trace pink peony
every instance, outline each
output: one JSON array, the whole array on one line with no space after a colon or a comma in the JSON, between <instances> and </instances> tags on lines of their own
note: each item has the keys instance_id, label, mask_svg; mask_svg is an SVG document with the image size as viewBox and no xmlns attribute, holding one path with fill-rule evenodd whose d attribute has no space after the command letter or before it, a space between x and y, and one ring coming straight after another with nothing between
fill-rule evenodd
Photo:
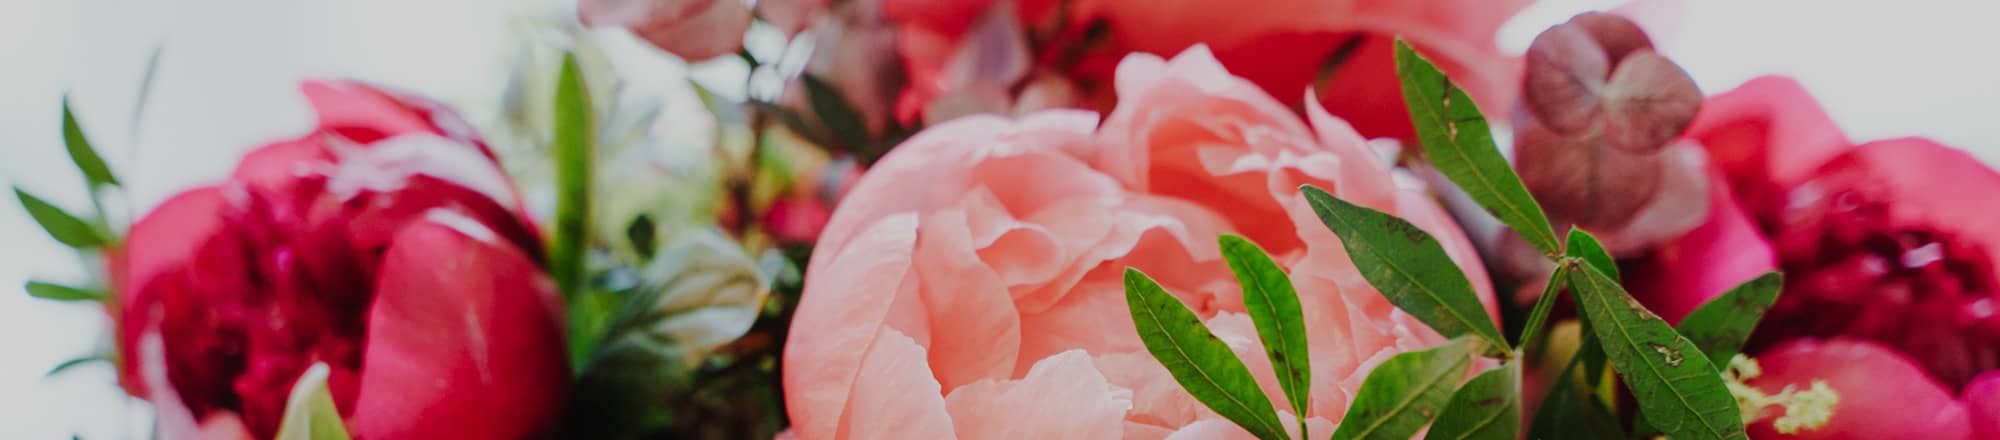
<instances>
[{"instance_id":1,"label":"pink peony","mask_svg":"<svg viewBox=\"0 0 2000 440\"><path fill-rule=\"evenodd\" d=\"M552 432L569 378L561 301L552 282L541 272L541 240L523 212L518 194L489 151L464 122L436 103L349 82L309 82L302 88L319 116L316 131L264 146L246 155L227 181L177 194L136 222L113 265L119 275L115 311L124 380L131 394L154 401L163 438L270 438L280 426L288 395L303 372L317 362L329 366L328 389L351 434L358 438L523 438Z\"/></svg>"},{"instance_id":2,"label":"pink peony","mask_svg":"<svg viewBox=\"0 0 2000 440\"><path fill-rule=\"evenodd\" d=\"M1963 152L1917 138L1896 139L1851 145L1798 84L1781 78L1759 78L1707 101L1683 138L1703 145L1711 159L1711 216L1705 224L1628 267L1633 293L1671 321L1725 290L1766 270L1779 269L1787 275L1784 291L1746 347L1768 373L1750 383L1773 393L1788 384L1802 389L1815 379L1824 380L1841 398L1827 427L1797 433L1796 438L1992 438L2000 434L2000 313L2000 259L2000 208L1986 200L2000 192L2000 175ZM1777 437L1769 416L1751 427L1760 438Z\"/></svg>"},{"instance_id":3,"label":"pink peony","mask_svg":"<svg viewBox=\"0 0 2000 440\"><path fill-rule=\"evenodd\" d=\"M1392 354L1441 344L1444 338L1387 303L1354 269L1335 236L1320 223L1295 188L1310 182L1353 202L1402 216L1440 239L1492 308L1492 294L1474 250L1457 226L1424 192L1401 183L1346 122L1310 108L1310 125L1249 81L1230 75L1203 46L1166 60L1140 53L1121 62L1115 80L1121 103L1101 124L1091 112L1052 109L1012 120L988 116L967 117L931 127L897 148L863 177L836 210L815 251L784 359L784 388L795 431L803 439L938 438L1211 438L1249 435L1195 402L1143 348L1128 314L1119 276L1128 265L1151 274L1199 314L1248 363L1277 407L1286 407L1243 305L1240 288L1219 255L1215 238L1224 232L1242 233L1264 246L1291 273L1306 312L1313 371L1310 415L1316 433L1330 433L1368 370Z\"/></svg>"}]
</instances>

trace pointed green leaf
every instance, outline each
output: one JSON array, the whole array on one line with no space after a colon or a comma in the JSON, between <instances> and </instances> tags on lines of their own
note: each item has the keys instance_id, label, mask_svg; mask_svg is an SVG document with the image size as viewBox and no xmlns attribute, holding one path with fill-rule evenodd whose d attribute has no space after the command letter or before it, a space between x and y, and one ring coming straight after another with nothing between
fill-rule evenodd
<instances>
[{"instance_id":1,"label":"pointed green leaf","mask_svg":"<svg viewBox=\"0 0 2000 440\"><path fill-rule=\"evenodd\" d=\"M38 298L60 301L101 301L108 297L107 293L101 290L74 287L38 281L28 281L24 287L31 296Z\"/></svg>"},{"instance_id":2,"label":"pointed green leaf","mask_svg":"<svg viewBox=\"0 0 2000 440\"><path fill-rule=\"evenodd\" d=\"M1604 406L1581 388L1581 383L1575 375L1582 359L1581 355L1573 357L1546 394L1538 407L1527 438L1531 440L1602 439L1621 438L1622 434L1617 421Z\"/></svg>"},{"instance_id":3,"label":"pointed green leaf","mask_svg":"<svg viewBox=\"0 0 2000 440\"><path fill-rule=\"evenodd\" d=\"M1124 281L1128 307L1141 339L1148 350L1192 396L1217 413L1241 426L1261 439L1272 440L1289 438L1269 399L1263 392L1245 365L1234 354L1228 345L1213 335L1193 312L1149 277L1136 269L1127 268Z\"/></svg>"},{"instance_id":4,"label":"pointed green leaf","mask_svg":"<svg viewBox=\"0 0 2000 440\"><path fill-rule=\"evenodd\" d=\"M107 243L108 239L99 231L81 219L43 200L24 191L17 187L14 191L20 202L37 223L56 240L72 248L84 249L100 247Z\"/></svg>"},{"instance_id":5,"label":"pointed green leaf","mask_svg":"<svg viewBox=\"0 0 2000 440\"><path fill-rule=\"evenodd\" d=\"M1583 230L1572 228L1568 234L1565 255L1583 259L1592 263L1592 267L1600 269L1609 279L1618 280L1621 276L1614 259L1597 239Z\"/></svg>"},{"instance_id":6,"label":"pointed green leaf","mask_svg":"<svg viewBox=\"0 0 2000 440\"><path fill-rule=\"evenodd\" d=\"M1449 401L1458 383L1472 362L1474 340L1459 338L1441 346L1425 350L1400 353L1381 363L1367 376L1333 435L1332 440L1407 440L1430 422Z\"/></svg>"},{"instance_id":7,"label":"pointed green leaf","mask_svg":"<svg viewBox=\"0 0 2000 440\"><path fill-rule=\"evenodd\" d=\"M276 438L280 440L346 440L350 438L326 384L330 369L324 363L316 363L302 374L289 395Z\"/></svg>"},{"instance_id":8,"label":"pointed green leaf","mask_svg":"<svg viewBox=\"0 0 2000 440\"><path fill-rule=\"evenodd\" d=\"M1559 265L1555 271L1548 277L1544 290L1534 306L1526 322L1517 345L1523 347L1527 347L1531 344L1537 344L1537 338L1541 337L1542 330L1557 298L1561 294L1567 268Z\"/></svg>"},{"instance_id":9,"label":"pointed green leaf","mask_svg":"<svg viewBox=\"0 0 2000 440\"><path fill-rule=\"evenodd\" d=\"M62 132L67 151L73 162L84 175L92 189L102 186L117 186L118 182L86 137L72 111L69 100L65 96L62 111Z\"/></svg>"},{"instance_id":10,"label":"pointed green leaf","mask_svg":"<svg viewBox=\"0 0 2000 440\"><path fill-rule=\"evenodd\" d=\"M802 75L801 78L808 94L809 103L814 113L830 131L834 140L844 144L852 151L861 151L870 148L869 135L860 113L845 99L837 88L812 75Z\"/></svg>"},{"instance_id":11,"label":"pointed green leaf","mask_svg":"<svg viewBox=\"0 0 2000 440\"><path fill-rule=\"evenodd\" d=\"M1425 439L1469 440L1512 440L1519 432L1521 417L1520 395L1521 389L1521 369L1519 361L1511 361L1477 375L1454 393L1426 435Z\"/></svg>"},{"instance_id":12,"label":"pointed green leaf","mask_svg":"<svg viewBox=\"0 0 2000 440\"><path fill-rule=\"evenodd\" d=\"M1397 217L1341 200L1314 186L1306 185L1301 190L1318 217L1338 236L1353 262L1362 275L1393 304L1447 337L1475 334L1494 347L1509 347L1463 273L1434 238L1419 228Z\"/></svg>"},{"instance_id":13,"label":"pointed green leaf","mask_svg":"<svg viewBox=\"0 0 2000 440\"><path fill-rule=\"evenodd\" d=\"M1405 102L1419 140L1430 163L1467 193L1472 199L1514 230L1546 255L1558 255L1557 242L1546 216L1496 147L1488 123L1473 101L1443 73L1399 38L1395 43L1395 62Z\"/></svg>"},{"instance_id":14,"label":"pointed green leaf","mask_svg":"<svg viewBox=\"0 0 2000 440\"><path fill-rule=\"evenodd\" d=\"M1630 296L1613 280L1587 260L1571 258L1564 262L1572 267L1567 279L1580 309L1590 319L1592 329L1612 365L1618 369L1624 382L1632 391L1644 416L1673 439L1747 439L1734 397L1728 391L1715 365L1692 343Z\"/></svg>"},{"instance_id":15,"label":"pointed green leaf","mask_svg":"<svg viewBox=\"0 0 2000 440\"><path fill-rule=\"evenodd\" d=\"M592 328L602 322L589 318L612 300L585 297L586 249L588 245L593 178L592 174L596 145L593 110L588 88L574 53L565 53L558 77L554 106L554 132L552 150L556 167L557 191L555 217L549 256L550 273L569 306L570 344L573 365L581 365L596 344L597 332Z\"/></svg>"},{"instance_id":16,"label":"pointed green leaf","mask_svg":"<svg viewBox=\"0 0 2000 440\"><path fill-rule=\"evenodd\" d=\"M1696 344L1715 365L1726 365L1729 360L1738 353L1767 310L1774 304L1781 290L1782 276L1776 272L1769 272L1733 288L1699 307L1682 319L1678 327L1679 332Z\"/></svg>"},{"instance_id":17,"label":"pointed green leaf","mask_svg":"<svg viewBox=\"0 0 2000 440\"><path fill-rule=\"evenodd\" d=\"M1566 256L1579 258L1592 263L1592 267L1599 268L1604 275L1615 281L1619 279L1620 274L1614 260L1597 239L1582 230L1572 228L1567 235ZM1600 343L1596 338L1583 337L1579 350L1587 376L1595 380L1606 377L1606 358ZM1578 316L1584 335L1592 334L1589 316ZM1560 284L1564 283L1563 278L1551 277L1552 281ZM1612 387L1606 387L1600 391L1610 394Z\"/></svg>"},{"instance_id":18,"label":"pointed green leaf","mask_svg":"<svg viewBox=\"0 0 2000 440\"><path fill-rule=\"evenodd\" d=\"M1241 284L1247 312L1255 325L1279 382L1286 395L1294 413L1302 423L1307 414L1310 384L1310 371L1306 329L1297 293L1284 270L1260 247L1242 236L1226 234L1219 237L1219 245L1223 256Z\"/></svg>"},{"instance_id":19,"label":"pointed green leaf","mask_svg":"<svg viewBox=\"0 0 2000 440\"><path fill-rule=\"evenodd\" d=\"M44 377L52 377L75 367L95 362L110 362L111 360L108 354L99 353L67 360L57 365L44 374Z\"/></svg>"}]
</instances>

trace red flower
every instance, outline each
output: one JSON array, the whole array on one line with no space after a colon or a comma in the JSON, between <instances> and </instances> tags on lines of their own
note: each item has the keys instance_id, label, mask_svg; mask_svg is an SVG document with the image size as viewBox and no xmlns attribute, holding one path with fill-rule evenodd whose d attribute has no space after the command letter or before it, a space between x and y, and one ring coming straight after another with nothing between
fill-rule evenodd
<instances>
[{"instance_id":1,"label":"red flower","mask_svg":"<svg viewBox=\"0 0 2000 440\"><path fill-rule=\"evenodd\" d=\"M435 103L348 82L309 82L302 88L318 114L318 129L298 138L266 145L246 155L228 181L175 195L135 224L116 264L120 275L116 313L124 379L130 393L156 402L162 431L169 439L193 435L196 428L213 435L270 437L277 431L289 392L303 371L317 362L331 367L327 385L351 433L360 438L517 438L546 433L558 415L568 377L560 297L538 264L543 250L517 194L488 149L459 118Z\"/></svg>"},{"instance_id":2,"label":"red flower","mask_svg":"<svg viewBox=\"0 0 2000 440\"><path fill-rule=\"evenodd\" d=\"M1917 138L1894 139L1851 146L1796 82L1765 77L1708 100L1684 137L1705 146L1711 158L1712 206L1709 222L1634 265L1629 285L1636 295L1673 321L1720 292L1765 270L1781 269L1787 277L1784 291L1746 347L1771 373L1749 382L1771 393L1786 385L1806 386L1814 379L1824 379L1841 397L1828 426L1795 434L1801 438L1955 438L2000 436L2000 385L2000 293L1995 256L2000 249L2000 206L1986 200L2000 192L2000 175L1963 152ZM1762 437L1777 435L1767 419L1751 428Z\"/></svg>"},{"instance_id":3,"label":"red flower","mask_svg":"<svg viewBox=\"0 0 2000 440\"><path fill-rule=\"evenodd\" d=\"M1501 25L1530 0L1455 0L1433 1L1375 0L1140 1L1120 0L1015 0L1020 25L1039 36L1036 59L1044 67L1108 94L1114 64L1128 53L1176 54L1197 44L1207 44L1229 71L1255 83L1270 94L1295 105L1322 74L1325 66L1338 62L1339 67L1329 72L1318 97L1326 110L1346 120L1364 136L1410 138L1413 134L1394 71L1391 42L1400 36L1425 53L1489 111L1504 111L1519 80L1519 59L1501 53L1493 40ZM967 38L979 15L1000 2L992 0L886 0L882 10L888 18L906 23L900 44L912 84L906 94L923 104L965 84L952 84L955 74L946 71L965 43L991 43ZM916 115L905 107L901 115Z\"/></svg>"}]
</instances>

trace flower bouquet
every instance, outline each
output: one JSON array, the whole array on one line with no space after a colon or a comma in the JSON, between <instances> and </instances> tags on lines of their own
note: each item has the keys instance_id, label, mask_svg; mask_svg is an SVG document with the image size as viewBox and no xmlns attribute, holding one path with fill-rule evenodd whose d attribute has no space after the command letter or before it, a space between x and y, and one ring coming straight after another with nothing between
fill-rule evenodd
<instances>
[{"instance_id":1,"label":"flower bouquet","mask_svg":"<svg viewBox=\"0 0 2000 440\"><path fill-rule=\"evenodd\" d=\"M1998 213L1976 200L2000 190L2000 174L1966 153L1922 138L1852 142L1795 80L1769 76L1713 93L1655 45L1641 11L1585 12L1539 32L1520 54L1501 49L1494 36L1524 1L1279 1L1225 2L806 0L585 0L515 17L507 26L513 56L491 100L455 104L384 84L342 78L302 82L311 128L248 150L230 172L125 216L127 187L80 116L62 104L63 147L83 178L88 211L15 187L20 206L50 237L83 255L83 280L27 282L30 296L101 305L108 321L106 346L55 369L108 361L120 388L147 407L156 438L1254 439L2000 438L2000 268L1989 254Z\"/></svg>"}]
</instances>

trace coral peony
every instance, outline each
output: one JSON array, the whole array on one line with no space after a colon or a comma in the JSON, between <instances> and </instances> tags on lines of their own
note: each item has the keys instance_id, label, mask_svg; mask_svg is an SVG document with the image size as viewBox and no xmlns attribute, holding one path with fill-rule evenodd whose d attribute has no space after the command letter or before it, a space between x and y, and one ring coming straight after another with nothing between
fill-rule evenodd
<instances>
[{"instance_id":1,"label":"coral peony","mask_svg":"<svg viewBox=\"0 0 2000 440\"><path fill-rule=\"evenodd\" d=\"M316 131L262 147L244 157L228 181L178 194L136 222L114 265L121 274L116 299L122 367L130 393L154 401L164 438L273 436L282 420L287 398L299 376L316 362L329 366L328 388L350 432L358 438L519 438L547 433L556 420L569 377L559 296L539 265L541 241L523 213L519 196L488 150L457 117L434 103L349 82L310 82L302 88L319 116Z\"/></svg>"},{"instance_id":2,"label":"coral peony","mask_svg":"<svg viewBox=\"0 0 2000 440\"><path fill-rule=\"evenodd\" d=\"M2000 191L2000 175L1965 153L1921 139L1894 139L1851 146L1800 86L1786 79L1761 78L1708 100L1683 138L1703 145L1711 159L1711 215L1707 223L1629 266L1634 294L1672 321L1733 285L1766 270L1782 270L1787 278L1784 291L1746 347L1771 373L1750 383L1773 393L1787 384L1802 388L1815 379L1825 380L1841 397L1828 426L1792 433L1799 438L1967 438L1990 438L2000 415L1992 403L2000 399L1990 380L2000 376L2000 285L1994 252L2000 249L2000 208L1983 200ZM1752 427L1753 432L1778 436L1767 418Z\"/></svg>"},{"instance_id":3,"label":"coral peony","mask_svg":"<svg viewBox=\"0 0 2000 440\"><path fill-rule=\"evenodd\" d=\"M1405 186L1346 123L1313 107L1310 125L1249 81L1231 75L1200 45L1168 61L1140 53L1120 63L1115 81L1121 103L1101 124L1091 112L1048 110L1013 120L977 115L934 126L907 141L869 171L840 204L815 250L784 358L786 402L799 438L1212 438L1249 435L1191 398L1145 350L1130 319L1119 276L1127 266L1146 271L1197 312L1257 375L1267 394L1281 399L1235 279L1219 255L1215 237L1226 232L1244 233L1274 254L1300 292L1312 345L1311 422L1316 433L1332 432L1369 369L1392 354L1437 345L1444 339L1384 300L1353 267L1336 237L1320 223L1296 188L1310 182L1350 201L1405 217L1441 241L1492 308L1491 288L1464 234L1423 191Z\"/></svg>"}]
</instances>

